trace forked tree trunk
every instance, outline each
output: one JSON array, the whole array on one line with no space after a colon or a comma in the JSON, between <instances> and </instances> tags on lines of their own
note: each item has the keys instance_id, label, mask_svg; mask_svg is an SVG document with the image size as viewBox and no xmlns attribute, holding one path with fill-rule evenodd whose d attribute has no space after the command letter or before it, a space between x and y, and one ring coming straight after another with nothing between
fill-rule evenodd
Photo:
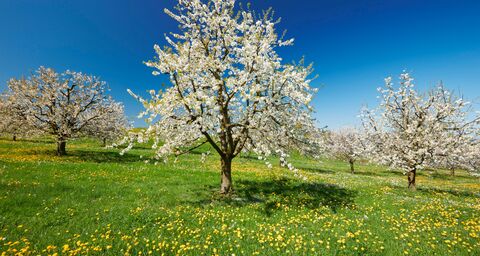
<instances>
[{"instance_id":1,"label":"forked tree trunk","mask_svg":"<svg viewBox=\"0 0 480 256\"><path fill-rule=\"evenodd\" d=\"M354 174L355 173L354 162L353 160L349 160L351 174Z\"/></svg>"},{"instance_id":2,"label":"forked tree trunk","mask_svg":"<svg viewBox=\"0 0 480 256\"><path fill-rule=\"evenodd\" d=\"M408 183L408 188L415 192L416 189L416 185L415 181L416 175L416 168L414 168L409 172L407 173Z\"/></svg>"},{"instance_id":3,"label":"forked tree trunk","mask_svg":"<svg viewBox=\"0 0 480 256\"><path fill-rule=\"evenodd\" d=\"M223 194L227 194L233 191L231 173L231 167L232 159L228 158L222 158L221 161L221 188L220 192Z\"/></svg>"},{"instance_id":4,"label":"forked tree trunk","mask_svg":"<svg viewBox=\"0 0 480 256\"><path fill-rule=\"evenodd\" d=\"M58 156L62 156L66 155L66 143L65 139L61 138L59 140L58 138L57 145L57 154Z\"/></svg>"}]
</instances>

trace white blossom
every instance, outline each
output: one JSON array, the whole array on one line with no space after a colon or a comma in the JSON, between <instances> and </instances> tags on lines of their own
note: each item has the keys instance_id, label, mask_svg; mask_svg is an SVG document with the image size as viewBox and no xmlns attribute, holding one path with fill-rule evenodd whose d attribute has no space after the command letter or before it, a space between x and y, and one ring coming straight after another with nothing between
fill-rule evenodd
<instances>
[{"instance_id":1,"label":"white blossom","mask_svg":"<svg viewBox=\"0 0 480 256\"><path fill-rule=\"evenodd\" d=\"M103 146L107 146L107 141L114 142L124 137L132 126L125 117L123 104L115 102L112 102L109 107L109 114L102 117L94 120L87 125L86 126L83 133L85 135L99 139L103 141Z\"/></svg>"},{"instance_id":2,"label":"white blossom","mask_svg":"<svg viewBox=\"0 0 480 256\"><path fill-rule=\"evenodd\" d=\"M28 136L30 137L36 135L35 130L31 126L27 119L26 115L28 106L17 101L13 97L9 97L8 94L0 95L0 134L5 135L11 136L15 141L18 136Z\"/></svg>"},{"instance_id":3,"label":"white blossom","mask_svg":"<svg viewBox=\"0 0 480 256\"><path fill-rule=\"evenodd\" d=\"M116 123L105 123L103 119L111 119L112 115L123 114L117 111L120 105L116 104L107 94L107 88L106 83L97 77L84 74L79 72L67 71L61 74L57 73L51 68L40 67L31 77L18 79L13 78L9 80L6 95L7 100L22 110L21 117L26 125L37 133L50 134L56 137L58 146L56 151L60 155L65 154L65 146L68 139L82 135L93 130L101 131L110 125L116 125ZM15 118L19 118L18 111L9 112Z\"/></svg>"},{"instance_id":4,"label":"white blossom","mask_svg":"<svg viewBox=\"0 0 480 256\"><path fill-rule=\"evenodd\" d=\"M374 160L383 164L387 164L391 167L401 169L408 175L409 187L415 190L415 179L417 170L439 165L439 163L456 162L464 156L464 151L469 151L466 147L469 141L476 141L478 136L471 136L477 128L479 118L468 120L470 111L469 103L449 92L441 85L423 94L417 93L412 78L408 72L400 75L400 83L399 87L394 87L391 78L385 79L385 87L380 89L381 97L381 102L378 108L372 110L365 108L362 112L363 125L370 141L377 151L372 155Z\"/></svg>"},{"instance_id":5,"label":"white blossom","mask_svg":"<svg viewBox=\"0 0 480 256\"><path fill-rule=\"evenodd\" d=\"M368 141L364 133L354 128L344 128L339 130L335 131L328 132L326 136L326 142L325 144L327 148L326 151L329 156L340 159L346 161L350 164L350 169L353 174L355 170L354 167L355 162L359 159L366 156L369 149Z\"/></svg>"},{"instance_id":6,"label":"white blossom","mask_svg":"<svg viewBox=\"0 0 480 256\"><path fill-rule=\"evenodd\" d=\"M279 47L291 45L294 40L284 40L278 37L274 27L277 21L272 19L272 11L266 11L263 17L257 17L246 10L235 11L235 0L190 1L179 0L176 12L165 10L166 14L178 22L182 32L165 37L169 45L162 48L156 44L154 48L158 56L156 60L147 62L146 65L156 69L155 73L167 74L173 86L151 93L151 100L146 100L132 93L144 106L146 110L139 115L147 117L150 124L142 136L163 142L156 149L157 158L162 158L168 155L181 153L200 143L209 143L222 158L222 193L228 193L231 188L230 161L242 152L251 151L264 158L276 152L285 153L289 150L295 149L303 152L314 151L313 136L316 129L311 114L312 108L309 104L315 91L310 85L311 66L303 66L303 60L298 64L284 64L276 51Z\"/></svg>"}]
</instances>

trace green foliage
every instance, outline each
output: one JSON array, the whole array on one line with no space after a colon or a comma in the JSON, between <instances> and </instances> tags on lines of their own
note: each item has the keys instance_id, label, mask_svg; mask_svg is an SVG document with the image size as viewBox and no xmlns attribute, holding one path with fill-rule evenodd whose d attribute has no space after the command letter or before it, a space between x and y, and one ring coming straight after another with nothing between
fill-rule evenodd
<instances>
[{"instance_id":1,"label":"green foliage","mask_svg":"<svg viewBox=\"0 0 480 256\"><path fill-rule=\"evenodd\" d=\"M69 144L68 156L55 157L55 144L47 140L13 142L0 139L0 252L11 254L24 250L25 254L83 254L110 255L147 253L174 255L226 254L265 255L285 254L396 255L430 255L435 254L480 255L480 181L460 172L454 178L442 172L424 172L418 177L420 185L416 193L406 190L406 177L399 172L386 171L383 167L359 164L357 174L351 175L347 163L325 159L320 162L295 155L292 162L308 177L308 181L296 180L290 171L280 167L277 160L272 171L253 157L243 156L234 160L233 171L235 193L227 198L218 193L219 173L219 159L214 155L201 162L201 153L208 150L207 145L188 155L182 155L177 163L172 160L165 164L143 163L152 155L147 147L137 147L122 157L117 151L102 148L97 140L76 140Z\"/></svg>"}]
</instances>

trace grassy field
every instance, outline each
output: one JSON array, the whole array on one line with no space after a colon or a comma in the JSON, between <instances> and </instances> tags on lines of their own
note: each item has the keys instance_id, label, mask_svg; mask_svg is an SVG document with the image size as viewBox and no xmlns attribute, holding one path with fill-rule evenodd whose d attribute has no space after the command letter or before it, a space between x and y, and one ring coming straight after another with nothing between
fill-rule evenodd
<instances>
[{"instance_id":1,"label":"grassy field","mask_svg":"<svg viewBox=\"0 0 480 256\"><path fill-rule=\"evenodd\" d=\"M357 174L351 175L347 164L333 160L316 161L299 157L294 157L293 162L309 180L305 181L294 178L292 173L275 163L273 169L268 169L263 162L247 156L235 159L233 166L235 195L226 198L219 195L219 162L217 156L211 156L202 164L200 152L208 149L204 148L194 154L182 156L179 161L156 165L145 161L151 153L147 148L136 148L122 157L117 151L101 148L99 142L85 140L72 142L67 147L68 157L55 157L55 144L47 141L18 141L0 140L0 253L7 255L87 254L100 255L138 254L193 255L274 255L278 254L307 255L480 255L480 181L459 171L455 178L443 172L421 172L418 178L418 191L412 192L406 189L406 178L399 172L388 171L383 167L359 165Z\"/></svg>"}]
</instances>

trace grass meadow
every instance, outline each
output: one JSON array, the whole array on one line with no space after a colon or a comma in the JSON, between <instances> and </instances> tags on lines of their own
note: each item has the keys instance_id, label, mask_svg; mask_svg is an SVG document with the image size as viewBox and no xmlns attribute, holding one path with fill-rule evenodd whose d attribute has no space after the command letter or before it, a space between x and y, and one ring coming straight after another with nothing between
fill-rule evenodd
<instances>
[{"instance_id":1,"label":"grass meadow","mask_svg":"<svg viewBox=\"0 0 480 256\"><path fill-rule=\"evenodd\" d=\"M235 159L233 165L233 178L235 194L229 197L219 196L220 164L217 156L211 155L202 163L201 152L208 151L205 147L164 164L144 163L152 154L148 146L135 148L123 156L118 155L118 150L101 148L100 142L83 139L69 142L66 157L55 157L55 144L50 140L12 141L3 138L0 142L0 255L7 255L274 255L480 255L480 180L460 171L453 177L446 171L423 171L419 173L416 192L408 191L406 178L401 172L389 171L383 167L364 164L357 165L357 174L351 175L347 163L325 159L321 161L295 156L292 161L309 180L304 181L294 177L292 173L273 160L273 169L268 169L263 162L247 155Z\"/></svg>"}]
</instances>

